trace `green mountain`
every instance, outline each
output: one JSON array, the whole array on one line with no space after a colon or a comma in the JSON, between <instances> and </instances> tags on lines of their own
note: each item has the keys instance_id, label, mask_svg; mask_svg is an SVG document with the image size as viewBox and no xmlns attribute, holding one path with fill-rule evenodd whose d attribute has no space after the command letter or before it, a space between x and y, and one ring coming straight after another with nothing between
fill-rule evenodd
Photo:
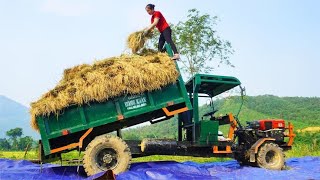
<instances>
[{"instance_id":1,"label":"green mountain","mask_svg":"<svg viewBox=\"0 0 320 180\"><path fill-rule=\"evenodd\" d=\"M271 95L262 95L260 96L246 96L244 99L244 103L240 112L239 115L240 122L245 126L247 121L262 119L284 119L288 122L292 122L296 130L311 126L320 126L320 97L279 97ZM141 127L126 129L123 133L125 139L159 138L173 138L177 137L177 117L152 125L148 125ZM214 103L214 107L219 110L215 115L217 116L232 113L235 115L238 113L241 103L241 97L237 96L227 98L217 99ZM200 115L210 111L213 108L206 105L200 106ZM221 129L224 133L229 128L225 126Z\"/></svg>"},{"instance_id":2,"label":"green mountain","mask_svg":"<svg viewBox=\"0 0 320 180\"><path fill-rule=\"evenodd\" d=\"M5 136L6 131L7 131L13 128L19 127L23 128L23 136L30 136L36 139L39 139L40 137L38 133L31 129L30 122L30 116L28 112L28 108L17 102L11 99L4 96L0 95L0 138L4 138Z\"/></svg>"},{"instance_id":3,"label":"green mountain","mask_svg":"<svg viewBox=\"0 0 320 180\"><path fill-rule=\"evenodd\" d=\"M279 97L271 95L264 95L260 96L246 96L244 100L244 104L239 115L239 119L244 126L246 122L259 119L265 119L280 118L293 123L296 129L302 129L311 126L320 126L320 97ZM4 96L0 96L0 138L5 137L5 132L12 128L19 127L23 128L24 135L28 135L38 139L39 135L29 127L29 119L28 108ZM173 138L177 137L177 117L152 125L141 126L134 128L128 128L123 131L123 135L125 139L159 138ZM229 113L237 114L241 103L241 98L238 96L234 96L215 100L214 107L219 110L215 115L217 116ZM206 105L200 106L200 115L210 111L213 108ZM228 126L224 126L221 130L224 132L228 131Z\"/></svg>"}]
</instances>

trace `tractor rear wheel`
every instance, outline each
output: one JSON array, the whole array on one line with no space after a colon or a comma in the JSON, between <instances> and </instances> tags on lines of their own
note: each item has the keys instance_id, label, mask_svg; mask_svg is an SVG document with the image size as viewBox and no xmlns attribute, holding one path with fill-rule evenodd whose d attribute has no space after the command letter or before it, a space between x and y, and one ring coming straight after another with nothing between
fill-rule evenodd
<instances>
[{"instance_id":1,"label":"tractor rear wheel","mask_svg":"<svg viewBox=\"0 0 320 180\"><path fill-rule=\"evenodd\" d=\"M131 159L131 153L129 148L127 144L120 138L115 136L107 135L98 136L87 145L83 160L83 166L88 176L90 176L100 172L109 170L113 170L113 173L117 174L126 171L130 167Z\"/></svg>"},{"instance_id":2,"label":"tractor rear wheel","mask_svg":"<svg viewBox=\"0 0 320 180\"><path fill-rule=\"evenodd\" d=\"M273 170L281 170L284 166L285 160L285 156L282 149L277 144L273 143L265 143L259 150L257 156L257 165L260 167Z\"/></svg>"}]
</instances>

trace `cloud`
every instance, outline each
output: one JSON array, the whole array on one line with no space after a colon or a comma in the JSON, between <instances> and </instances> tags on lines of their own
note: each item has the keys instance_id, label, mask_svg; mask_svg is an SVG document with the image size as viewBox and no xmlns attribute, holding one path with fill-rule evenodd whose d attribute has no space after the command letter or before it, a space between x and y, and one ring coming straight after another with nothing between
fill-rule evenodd
<instances>
[{"instance_id":1,"label":"cloud","mask_svg":"<svg viewBox=\"0 0 320 180\"><path fill-rule=\"evenodd\" d=\"M87 14L92 10L91 6L88 2L90 1L76 0L47 0L41 5L41 9L43 12L52 13L61 16L79 16Z\"/></svg>"}]
</instances>

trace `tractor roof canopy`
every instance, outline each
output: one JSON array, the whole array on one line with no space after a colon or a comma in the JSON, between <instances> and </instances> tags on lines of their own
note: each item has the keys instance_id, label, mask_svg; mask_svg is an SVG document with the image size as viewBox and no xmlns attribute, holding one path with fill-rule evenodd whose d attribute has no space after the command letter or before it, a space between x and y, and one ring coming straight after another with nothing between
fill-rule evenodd
<instances>
[{"instance_id":1,"label":"tractor roof canopy","mask_svg":"<svg viewBox=\"0 0 320 180\"><path fill-rule=\"evenodd\" d=\"M188 93L195 93L206 94L212 97L213 97L233 88L241 84L241 83L237 78L229 76L207 75L209 74L197 74L187 81L185 85Z\"/></svg>"}]
</instances>

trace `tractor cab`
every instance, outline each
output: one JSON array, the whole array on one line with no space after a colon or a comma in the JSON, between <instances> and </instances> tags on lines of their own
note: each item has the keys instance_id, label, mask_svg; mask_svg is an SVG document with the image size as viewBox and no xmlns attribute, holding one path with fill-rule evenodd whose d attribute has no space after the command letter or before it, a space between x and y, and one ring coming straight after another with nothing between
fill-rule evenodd
<instances>
[{"instance_id":1,"label":"tractor cab","mask_svg":"<svg viewBox=\"0 0 320 180\"><path fill-rule=\"evenodd\" d=\"M240 86L240 82L237 78L228 76L223 76L203 74L195 74L190 80L185 83L185 86L189 96L191 103L194 109L180 114L178 118L179 122L178 135L179 141L186 140L191 142L196 145L210 146L214 146L218 152L221 148L218 147L223 147L221 151L231 151L230 147L233 136L233 132L236 127L237 123L234 118L232 114L224 115L226 116L215 117L214 115L217 111L213 106L212 98L235 87ZM200 112L199 105L200 98L208 98L207 101L211 108L210 112L202 113ZM223 137L219 130L219 126L229 124L231 125L229 132L227 137ZM182 137L183 131L185 131L185 138Z\"/></svg>"},{"instance_id":2,"label":"tractor cab","mask_svg":"<svg viewBox=\"0 0 320 180\"><path fill-rule=\"evenodd\" d=\"M186 102L186 106L190 107L190 103L192 108L178 114L178 140L174 143L166 141L165 146L171 149L171 154L214 157L234 157L240 164L257 166L269 169L282 169L284 166L284 155L283 151L291 149L294 140L293 125L289 122L286 127L285 121L281 119L270 119L256 120L249 123L245 127L240 124L238 117L243 104L244 88L241 87L241 83L237 78L229 76L223 76L204 74L197 74L185 83L186 92L189 97L190 102ZM226 115L216 116L215 114L217 111L213 106L212 98L236 87L240 86L242 101L238 112L235 116L231 113ZM203 103L202 98L208 98L211 111L203 113L203 108L199 109L199 105ZM229 125L229 131L225 138L219 130L219 126ZM160 147L158 141L146 144L153 148L160 152ZM169 56L173 55L172 51L169 45L165 45ZM183 81L181 75L178 81ZM170 151L166 150L167 154Z\"/></svg>"}]
</instances>

